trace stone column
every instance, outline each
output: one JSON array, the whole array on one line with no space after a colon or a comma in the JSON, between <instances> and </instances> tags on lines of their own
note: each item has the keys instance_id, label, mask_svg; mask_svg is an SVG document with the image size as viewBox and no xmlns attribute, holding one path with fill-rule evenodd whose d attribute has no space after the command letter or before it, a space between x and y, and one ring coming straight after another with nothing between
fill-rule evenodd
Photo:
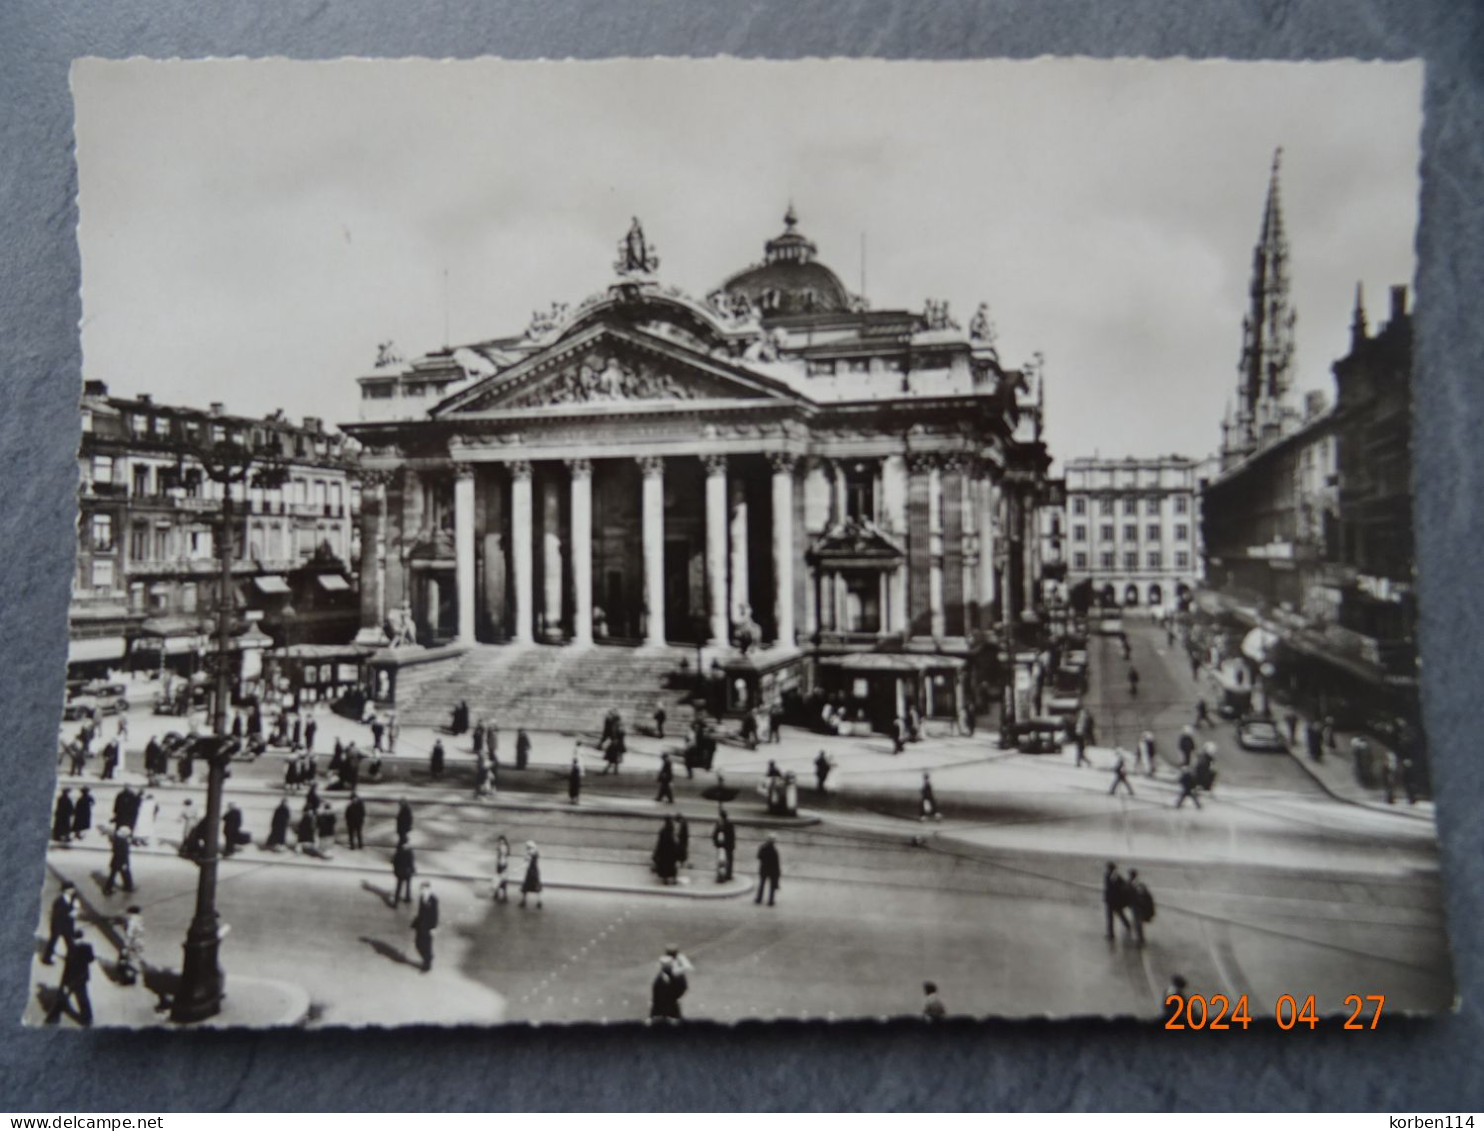
<instances>
[{"instance_id":1,"label":"stone column","mask_svg":"<svg viewBox=\"0 0 1484 1131\"><path fill-rule=\"evenodd\" d=\"M387 500L385 487L390 475L384 471L364 471L360 476L362 487L360 565L359 573L360 627L355 642L379 646L386 643L385 626L387 620L385 542ZM265 531L264 557L271 557L266 541L267 535Z\"/></svg>"},{"instance_id":2,"label":"stone column","mask_svg":"<svg viewBox=\"0 0 1484 1131\"><path fill-rule=\"evenodd\" d=\"M996 533L999 490L987 470L980 482L978 530L979 578L979 596L981 612L981 626L987 630L992 624L993 606L996 599Z\"/></svg>"},{"instance_id":3,"label":"stone column","mask_svg":"<svg viewBox=\"0 0 1484 1131\"><path fill-rule=\"evenodd\" d=\"M727 576L728 565L727 531L728 519L727 458L723 455L711 455L704 458L706 474L705 514L706 532L706 560L710 641L713 647L725 647L729 639Z\"/></svg>"},{"instance_id":4,"label":"stone column","mask_svg":"<svg viewBox=\"0 0 1484 1131\"><path fill-rule=\"evenodd\" d=\"M645 643L650 646L660 646L666 642L664 594L664 461L662 457L647 456L638 458L642 474L642 532L644 575L644 609L646 616Z\"/></svg>"},{"instance_id":5,"label":"stone column","mask_svg":"<svg viewBox=\"0 0 1484 1131\"><path fill-rule=\"evenodd\" d=\"M592 631L593 610L592 591L591 494L592 466L588 459L567 460L570 477L570 531L569 535L574 591L573 626L572 642L576 645L589 645L593 642Z\"/></svg>"},{"instance_id":6,"label":"stone column","mask_svg":"<svg viewBox=\"0 0 1484 1131\"><path fill-rule=\"evenodd\" d=\"M552 476L546 476L543 480L542 500L543 556L543 590L542 621L544 633L549 635L560 631L563 608L563 550L560 527L560 486Z\"/></svg>"},{"instance_id":7,"label":"stone column","mask_svg":"<svg viewBox=\"0 0 1484 1131\"><path fill-rule=\"evenodd\" d=\"M847 498L847 484L844 464L838 460L833 460L830 465L830 475L832 491L831 521L835 524L842 524L846 521L848 507Z\"/></svg>"},{"instance_id":8,"label":"stone column","mask_svg":"<svg viewBox=\"0 0 1484 1131\"><path fill-rule=\"evenodd\" d=\"M961 485L962 589L964 609L964 634L966 638L983 626L977 589L979 545L979 517L975 503L978 478L977 461L966 461L960 480Z\"/></svg>"},{"instance_id":9,"label":"stone column","mask_svg":"<svg viewBox=\"0 0 1484 1131\"><path fill-rule=\"evenodd\" d=\"M798 458L790 453L772 453L769 458L773 469L772 482L773 565L774 571L776 645L789 649L795 646L793 560L794 498L794 468Z\"/></svg>"},{"instance_id":10,"label":"stone column","mask_svg":"<svg viewBox=\"0 0 1484 1131\"><path fill-rule=\"evenodd\" d=\"M522 645L533 641L533 532L532 469L529 461L519 460L508 464L511 480L511 511L512 567L514 586L513 617L513 641Z\"/></svg>"},{"instance_id":11,"label":"stone column","mask_svg":"<svg viewBox=\"0 0 1484 1131\"><path fill-rule=\"evenodd\" d=\"M475 643L475 562L474 529L475 491L474 468L466 463L455 464L454 520L456 572L457 638L462 645Z\"/></svg>"},{"instance_id":12,"label":"stone column","mask_svg":"<svg viewBox=\"0 0 1484 1131\"><path fill-rule=\"evenodd\" d=\"M942 477L940 464L935 459L929 467L928 476L929 534L929 591L930 631L933 639L941 639L945 634L944 590L943 583L944 535L942 496Z\"/></svg>"},{"instance_id":13,"label":"stone column","mask_svg":"<svg viewBox=\"0 0 1484 1131\"><path fill-rule=\"evenodd\" d=\"M734 622L741 621L746 611L750 609L749 552L748 533L748 507L745 483L736 477L729 481L730 503L730 613Z\"/></svg>"},{"instance_id":14,"label":"stone column","mask_svg":"<svg viewBox=\"0 0 1484 1131\"><path fill-rule=\"evenodd\" d=\"M908 487L908 470L905 456L893 455L883 460L881 472L882 497L880 510L883 527L898 540L899 544L905 546L908 533L907 505ZM890 619L886 622L887 631L908 633L910 629L908 614L908 571L905 562L892 571L889 587L890 595Z\"/></svg>"}]
</instances>

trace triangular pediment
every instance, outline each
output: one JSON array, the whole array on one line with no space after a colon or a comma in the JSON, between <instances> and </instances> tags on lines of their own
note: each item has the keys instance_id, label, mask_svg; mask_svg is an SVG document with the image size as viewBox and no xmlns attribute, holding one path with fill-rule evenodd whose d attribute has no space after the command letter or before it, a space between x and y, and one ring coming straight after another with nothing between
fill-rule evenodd
<instances>
[{"instance_id":1,"label":"triangular pediment","mask_svg":"<svg viewBox=\"0 0 1484 1131\"><path fill-rule=\"evenodd\" d=\"M905 556L904 550L893 538L874 523L869 521L851 519L833 525L820 535L808 552L814 560L829 564L878 565L882 566L893 565Z\"/></svg>"},{"instance_id":2,"label":"triangular pediment","mask_svg":"<svg viewBox=\"0 0 1484 1131\"><path fill-rule=\"evenodd\" d=\"M455 397L435 410L434 416L444 418L543 409L620 408L627 405L643 408L688 402L794 400L787 391L769 378L747 373L736 367L670 342L632 331L604 328L558 343Z\"/></svg>"}]
</instances>

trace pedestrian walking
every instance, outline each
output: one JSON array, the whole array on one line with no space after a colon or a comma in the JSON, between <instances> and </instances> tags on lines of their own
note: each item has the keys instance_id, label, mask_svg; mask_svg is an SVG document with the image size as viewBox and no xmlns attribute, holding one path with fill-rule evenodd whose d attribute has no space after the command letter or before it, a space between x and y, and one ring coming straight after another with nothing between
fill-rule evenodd
<instances>
[{"instance_id":1,"label":"pedestrian walking","mask_svg":"<svg viewBox=\"0 0 1484 1131\"><path fill-rule=\"evenodd\" d=\"M1187 798L1192 801L1197 809L1202 808L1197 792L1198 785L1195 771L1190 768L1183 768L1178 777L1178 782L1180 789L1175 805L1177 809L1182 807Z\"/></svg>"},{"instance_id":2,"label":"pedestrian walking","mask_svg":"<svg viewBox=\"0 0 1484 1131\"><path fill-rule=\"evenodd\" d=\"M1136 746L1135 757L1135 770L1139 769L1142 763L1146 776L1153 778L1156 773L1156 744L1153 732L1145 731Z\"/></svg>"},{"instance_id":3,"label":"pedestrian walking","mask_svg":"<svg viewBox=\"0 0 1484 1131\"><path fill-rule=\"evenodd\" d=\"M1210 716L1208 704L1204 698L1198 698L1196 705L1194 725L1198 727L1215 728L1215 722Z\"/></svg>"},{"instance_id":4,"label":"pedestrian walking","mask_svg":"<svg viewBox=\"0 0 1484 1131\"><path fill-rule=\"evenodd\" d=\"M435 739L430 755L430 777L435 781L441 780L444 774L445 762L445 751L440 739Z\"/></svg>"},{"instance_id":5,"label":"pedestrian walking","mask_svg":"<svg viewBox=\"0 0 1484 1131\"><path fill-rule=\"evenodd\" d=\"M78 896L75 884L71 881L63 881L61 889L51 905L49 917L49 935L40 960L45 965L53 965L56 946L59 941L70 944L77 932L76 919Z\"/></svg>"},{"instance_id":6,"label":"pedestrian walking","mask_svg":"<svg viewBox=\"0 0 1484 1131\"><path fill-rule=\"evenodd\" d=\"M421 972L426 973L431 971L434 958L434 936L439 924L439 902L430 881L423 881L420 887L417 911L411 925L414 933L416 949L422 961Z\"/></svg>"},{"instance_id":7,"label":"pedestrian walking","mask_svg":"<svg viewBox=\"0 0 1484 1131\"><path fill-rule=\"evenodd\" d=\"M130 905L119 925L119 957L116 970L119 981L124 985L134 985L144 973L144 927L141 906Z\"/></svg>"},{"instance_id":8,"label":"pedestrian walking","mask_svg":"<svg viewBox=\"0 0 1484 1131\"><path fill-rule=\"evenodd\" d=\"M511 850L507 837L502 834L498 836L495 848L495 870L492 882L492 897L495 902L508 902L508 874Z\"/></svg>"},{"instance_id":9,"label":"pedestrian walking","mask_svg":"<svg viewBox=\"0 0 1484 1131\"><path fill-rule=\"evenodd\" d=\"M652 853L652 869L664 885L672 885L676 883L678 874L678 855L674 817L666 816L657 838L656 845Z\"/></svg>"},{"instance_id":10,"label":"pedestrian walking","mask_svg":"<svg viewBox=\"0 0 1484 1131\"><path fill-rule=\"evenodd\" d=\"M920 790L919 821L924 822L930 819L935 820L941 820L942 816L938 808L934 791L929 773L924 772L922 776L922 784Z\"/></svg>"},{"instance_id":11,"label":"pedestrian walking","mask_svg":"<svg viewBox=\"0 0 1484 1131\"><path fill-rule=\"evenodd\" d=\"M54 808L51 833L51 839L58 842L66 842L71 838L73 830L74 802L71 796L71 788L67 787L62 789Z\"/></svg>"},{"instance_id":12,"label":"pedestrian walking","mask_svg":"<svg viewBox=\"0 0 1484 1131\"><path fill-rule=\"evenodd\" d=\"M1106 864L1103 885L1103 899L1105 915L1105 936L1110 940L1114 938L1113 925L1115 918L1123 925L1126 934L1130 929L1130 924L1125 910L1128 904L1129 895L1127 883L1118 871L1116 863L1111 861Z\"/></svg>"},{"instance_id":13,"label":"pedestrian walking","mask_svg":"<svg viewBox=\"0 0 1484 1131\"><path fill-rule=\"evenodd\" d=\"M717 851L716 864L716 881L720 883L730 881L733 877L733 866L736 843L736 829L724 809L719 809L718 818L712 832L712 842Z\"/></svg>"},{"instance_id":14,"label":"pedestrian walking","mask_svg":"<svg viewBox=\"0 0 1484 1131\"><path fill-rule=\"evenodd\" d=\"M783 712L781 703L775 701L768 709L769 743L777 744L781 743L781 727L783 719Z\"/></svg>"},{"instance_id":15,"label":"pedestrian walking","mask_svg":"<svg viewBox=\"0 0 1484 1131\"><path fill-rule=\"evenodd\" d=\"M825 792L827 779L834 765L822 748L814 761L814 767L817 784L817 790L821 793Z\"/></svg>"},{"instance_id":16,"label":"pedestrian walking","mask_svg":"<svg viewBox=\"0 0 1484 1131\"><path fill-rule=\"evenodd\" d=\"M317 849L318 823L316 817L316 810L311 808L306 805L299 818L296 829L296 851L302 854L315 854Z\"/></svg>"},{"instance_id":17,"label":"pedestrian walking","mask_svg":"<svg viewBox=\"0 0 1484 1131\"><path fill-rule=\"evenodd\" d=\"M1074 724L1073 733L1075 752L1074 768L1092 764L1086 755L1086 750L1091 740L1092 722L1090 713L1084 708L1079 711Z\"/></svg>"},{"instance_id":18,"label":"pedestrian walking","mask_svg":"<svg viewBox=\"0 0 1484 1131\"><path fill-rule=\"evenodd\" d=\"M392 868L395 882L393 898L393 905L403 901L412 903L412 881L415 875L415 854L406 837L400 837L392 856Z\"/></svg>"},{"instance_id":19,"label":"pedestrian walking","mask_svg":"<svg viewBox=\"0 0 1484 1131\"><path fill-rule=\"evenodd\" d=\"M124 892L132 892L134 888L131 867L131 849L130 838L127 830L116 827L112 831L109 871L102 890L105 896L112 896L116 880L122 880Z\"/></svg>"},{"instance_id":20,"label":"pedestrian walking","mask_svg":"<svg viewBox=\"0 0 1484 1131\"><path fill-rule=\"evenodd\" d=\"M655 802L674 804L673 782L674 778L673 766L669 754L665 753L661 757L660 767L657 776L657 782L658 788Z\"/></svg>"},{"instance_id":21,"label":"pedestrian walking","mask_svg":"<svg viewBox=\"0 0 1484 1131\"><path fill-rule=\"evenodd\" d=\"M389 711L385 721L387 749L387 753L395 753L400 731L400 723L396 711Z\"/></svg>"},{"instance_id":22,"label":"pedestrian walking","mask_svg":"<svg viewBox=\"0 0 1484 1131\"><path fill-rule=\"evenodd\" d=\"M1181 756L1181 767L1188 768L1191 764L1196 745L1193 729L1189 726L1185 726L1182 730L1177 746Z\"/></svg>"},{"instance_id":23,"label":"pedestrian walking","mask_svg":"<svg viewBox=\"0 0 1484 1131\"><path fill-rule=\"evenodd\" d=\"M314 748L315 738L317 733L318 725L314 717L311 715L304 724L304 743L306 752L312 752Z\"/></svg>"},{"instance_id":24,"label":"pedestrian walking","mask_svg":"<svg viewBox=\"0 0 1484 1131\"><path fill-rule=\"evenodd\" d=\"M112 780L119 765L121 754L120 743L116 740L106 745L103 752L102 770L100 776L100 780Z\"/></svg>"},{"instance_id":25,"label":"pedestrian walking","mask_svg":"<svg viewBox=\"0 0 1484 1131\"><path fill-rule=\"evenodd\" d=\"M1166 1018L1166 1023L1181 1016L1188 991L1188 983L1184 976L1178 973L1172 973L1164 998L1164 1004L1171 1009ZM1172 998L1180 999L1178 1003L1171 1003Z\"/></svg>"},{"instance_id":26,"label":"pedestrian walking","mask_svg":"<svg viewBox=\"0 0 1484 1131\"><path fill-rule=\"evenodd\" d=\"M906 726L904 719L899 715L892 719L890 733L893 745L892 754L897 755L905 752Z\"/></svg>"},{"instance_id":27,"label":"pedestrian walking","mask_svg":"<svg viewBox=\"0 0 1484 1131\"><path fill-rule=\"evenodd\" d=\"M325 803L316 814L316 831L318 844L324 852L328 852L334 848L337 822L336 814L332 805Z\"/></svg>"},{"instance_id":28,"label":"pedestrian walking","mask_svg":"<svg viewBox=\"0 0 1484 1131\"><path fill-rule=\"evenodd\" d=\"M148 847L156 837L160 806L154 794L146 790L138 795L135 818L133 824L133 840L136 845Z\"/></svg>"},{"instance_id":29,"label":"pedestrian walking","mask_svg":"<svg viewBox=\"0 0 1484 1131\"><path fill-rule=\"evenodd\" d=\"M64 1011L69 1011L69 1002L75 1007L77 1019L84 1026L90 1026L94 1018L88 990L90 978L90 968L95 959L93 947L79 934L69 945L54 1003L46 1018L47 1023L56 1023Z\"/></svg>"},{"instance_id":30,"label":"pedestrian walking","mask_svg":"<svg viewBox=\"0 0 1484 1131\"><path fill-rule=\"evenodd\" d=\"M1131 869L1128 875L1129 906L1133 914L1134 933L1138 945L1142 947L1145 942L1145 925L1155 918L1155 906L1153 896L1145 884L1139 880L1137 870Z\"/></svg>"},{"instance_id":31,"label":"pedestrian walking","mask_svg":"<svg viewBox=\"0 0 1484 1131\"><path fill-rule=\"evenodd\" d=\"M1323 746L1329 750L1337 749L1336 728L1335 721L1332 716L1326 716L1323 721L1322 734Z\"/></svg>"},{"instance_id":32,"label":"pedestrian walking","mask_svg":"<svg viewBox=\"0 0 1484 1131\"><path fill-rule=\"evenodd\" d=\"M766 890L768 906L774 906L776 894L781 882L781 861L774 834L769 834L757 852L759 881L754 903L761 904Z\"/></svg>"},{"instance_id":33,"label":"pedestrian walking","mask_svg":"<svg viewBox=\"0 0 1484 1131\"><path fill-rule=\"evenodd\" d=\"M653 714L655 725L655 733L657 738L664 739L664 729L667 718L667 713L662 705L657 705Z\"/></svg>"},{"instance_id":34,"label":"pedestrian walking","mask_svg":"<svg viewBox=\"0 0 1484 1131\"><path fill-rule=\"evenodd\" d=\"M688 975L693 969L692 963L674 947L670 947L659 961L659 969L652 984L650 1019L654 1020L679 1022L683 1019L680 1002L688 989Z\"/></svg>"},{"instance_id":35,"label":"pedestrian walking","mask_svg":"<svg viewBox=\"0 0 1484 1131\"><path fill-rule=\"evenodd\" d=\"M1305 726L1305 745L1307 754L1310 760L1316 763L1321 762L1323 757L1322 730L1320 726L1316 721L1310 720Z\"/></svg>"},{"instance_id":36,"label":"pedestrian walking","mask_svg":"<svg viewBox=\"0 0 1484 1131\"><path fill-rule=\"evenodd\" d=\"M1128 670L1127 679L1131 698L1137 698L1140 680L1139 672L1136 668L1131 666Z\"/></svg>"},{"instance_id":37,"label":"pedestrian walking","mask_svg":"<svg viewBox=\"0 0 1484 1131\"><path fill-rule=\"evenodd\" d=\"M242 830L243 822L243 814L235 803L229 803L227 810L222 819L223 847L223 856L228 857L233 856L244 839Z\"/></svg>"},{"instance_id":38,"label":"pedestrian walking","mask_svg":"<svg viewBox=\"0 0 1484 1131\"><path fill-rule=\"evenodd\" d=\"M741 722L741 738L749 750L754 750L758 744L759 736L757 719L755 711L749 710L743 716Z\"/></svg>"},{"instance_id":39,"label":"pedestrian walking","mask_svg":"<svg viewBox=\"0 0 1484 1131\"><path fill-rule=\"evenodd\" d=\"M539 851L534 841L527 841L525 845L525 870L521 888L521 907L525 908L528 895L536 896L536 905L539 910L542 906L542 882L539 863Z\"/></svg>"},{"instance_id":40,"label":"pedestrian walking","mask_svg":"<svg viewBox=\"0 0 1484 1131\"><path fill-rule=\"evenodd\" d=\"M1297 731L1299 719L1296 713L1291 710L1284 715L1284 721L1288 742L1290 748L1297 746Z\"/></svg>"},{"instance_id":41,"label":"pedestrian walking","mask_svg":"<svg viewBox=\"0 0 1484 1131\"><path fill-rule=\"evenodd\" d=\"M484 753L485 720L481 717L474 725L472 729L472 752L481 759Z\"/></svg>"},{"instance_id":42,"label":"pedestrian walking","mask_svg":"<svg viewBox=\"0 0 1484 1131\"><path fill-rule=\"evenodd\" d=\"M413 830L414 820L412 808L406 798L402 798L399 803L395 827L397 836L399 840L408 838Z\"/></svg>"},{"instance_id":43,"label":"pedestrian walking","mask_svg":"<svg viewBox=\"0 0 1484 1131\"><path fill-rule=\"evenodd\" d=\"M383 743L385 732L385 726L378 716L373 715L371 721L371 728L373 740L373 750L379 753L384 751Z\"/></svg>"},{"instance_id":44,"label":"pedestrian walking","mask_svg":"<svg viewBox=\"0 0 1484 1131\"><path fill-rule=\"evenodd\" d=\"M528 767L532 745L529 735L523 727L517 730L515 750L515 769L524 770Z\"/></svg>"},{"instance_id":45,"label":"pedestrian walking","mask_svg":"<svg viewBox=\"0 0 1484 1131\"><path fill-rule=\"evenodd\" d=\"M690 837L688 821L683 813L676 813L675 818L676 825L675 832L677 866L682 869L689 867L689 849Z\"/></svg>"},{"instance_id":46,"label":"pedestrian walking","mask_svg":"<svg viewBox=\"0 0 1484 1131\"><path fill-rule=\"evenodd\" d=\"M274 851L287 846L287 840L289 828L292 822L292 813L286 797L282 798L272 814L268 838L264 843L264 848Z\"/></svg>"},{"instance_id":47,"label":"pedestrian walking","mask_svg":"<svg viewBox=\"0 0 1484 1131\"><path fill-rule=\"evenodd\" d=\"M1135 796L1131 783L1127 775L1127 768L1122 750L1116 752L1116 760L1113 769L1113 779L1109 792L1110 796L1115 795L1120 786L1126 789L1130 797Z\"/></svg>"},{"instance_id":48,"label":"pedestrian walking","mask_svg":"<svg viewBox=\"0 0 1484 1131\"><path fill-rule=\"evenodd\" d=\"M366 817L366 809L364 801L353 791L346 807L345 817L347 836L347 847L352 850L364 849L364 828Z\"/></svg>"},{"instance_id":49,"label":"pedestrian walking","mask_svg":"<svg viewBox=\"0 0 1484 1131\"><path fill-rule=\"evenodd\" d=\"M923 1019L930 1022L943 1020L946 1016L946 1008L940 997L937 984L932 981L924 981L923 986L924 1000L922 1012Z\"/></svg>"},{"instance_id":50,"label":"pedestrian walking","mask_svg":"<svg viewBox=\"0 0 1484 1131\"><path fill-rule=\"evenodd\" d=\"M94 803L94 798L88 786L83 786L75 803L73 815L73 830L72 834L74 839L82 839L91 828Z\"/></svg>"},{"instance_id":51,"label":"pedestrian walking","mask_svg":"<svg viewBox=\"0 0 1484 1131\"><path fill-rule=\"evenodd\" d=\"M569 803L573 805L579 804L582 786L583 770L579 756L575 752L567 774L567 783Z\"/></svg>"},{"instance_id":52,"label":"pedestrian walking","mask_svg":"<svg viewBox=\"0 0 1484 1131\"><path fill-rule=\"evenodd\" d=\"M185 855L190 835L198 820L196 811L191 798L185 798L182 803L176 819L180 832L178 847L181 855Z\"/></svg>"}]
</instances>

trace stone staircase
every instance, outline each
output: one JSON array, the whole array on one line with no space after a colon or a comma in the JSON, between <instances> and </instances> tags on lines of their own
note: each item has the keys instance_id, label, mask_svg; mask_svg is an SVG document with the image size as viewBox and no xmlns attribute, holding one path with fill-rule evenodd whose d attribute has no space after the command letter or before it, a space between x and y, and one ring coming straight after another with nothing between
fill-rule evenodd
<instances>
[{"instance_id":1,"label":"stone staircase","mask_svg":"<svg viewBox=\"0 0 1484 1131\"><path fill-rule=\"evenodd\" d=\"M628 729L651 726L654 708L662 703L673 720L679 720L678 706L690 695L690 681L676 677L682 658L694 669L695 652L688 648L640 649L604 645L581 649L544 645L512 646L474 646L460 655L433 666L436 676L399 689L398 715L404 726L447 726L456 703L467 702L472 722L482 717L495 721L505 735L519 727L543 731L599 732L606 711L617 707Z\"/></svg>"}]
</instances>

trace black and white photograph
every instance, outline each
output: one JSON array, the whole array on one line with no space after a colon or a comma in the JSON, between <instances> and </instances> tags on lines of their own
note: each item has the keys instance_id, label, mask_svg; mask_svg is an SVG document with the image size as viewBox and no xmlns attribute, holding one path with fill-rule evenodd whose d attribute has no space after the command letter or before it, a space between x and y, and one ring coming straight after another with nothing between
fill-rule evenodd
<instances>
[{"instance_id":1,"label":"black and white photograph","mask_svg":"<svg viewBox=\"0 0 1484 1131\"><path fill-rule=\"evenodd\" d=\"M134 60L73 63L82 314L76 551L49 839L24 1024L137 1028L735 1022L784 1019L1135 1018L1193 1029L1378 1024L1455 1005L1421 685L1413 508L1413 339L1423 75L1421 62L681 60Z\"/></svg>"}]
</instances>

